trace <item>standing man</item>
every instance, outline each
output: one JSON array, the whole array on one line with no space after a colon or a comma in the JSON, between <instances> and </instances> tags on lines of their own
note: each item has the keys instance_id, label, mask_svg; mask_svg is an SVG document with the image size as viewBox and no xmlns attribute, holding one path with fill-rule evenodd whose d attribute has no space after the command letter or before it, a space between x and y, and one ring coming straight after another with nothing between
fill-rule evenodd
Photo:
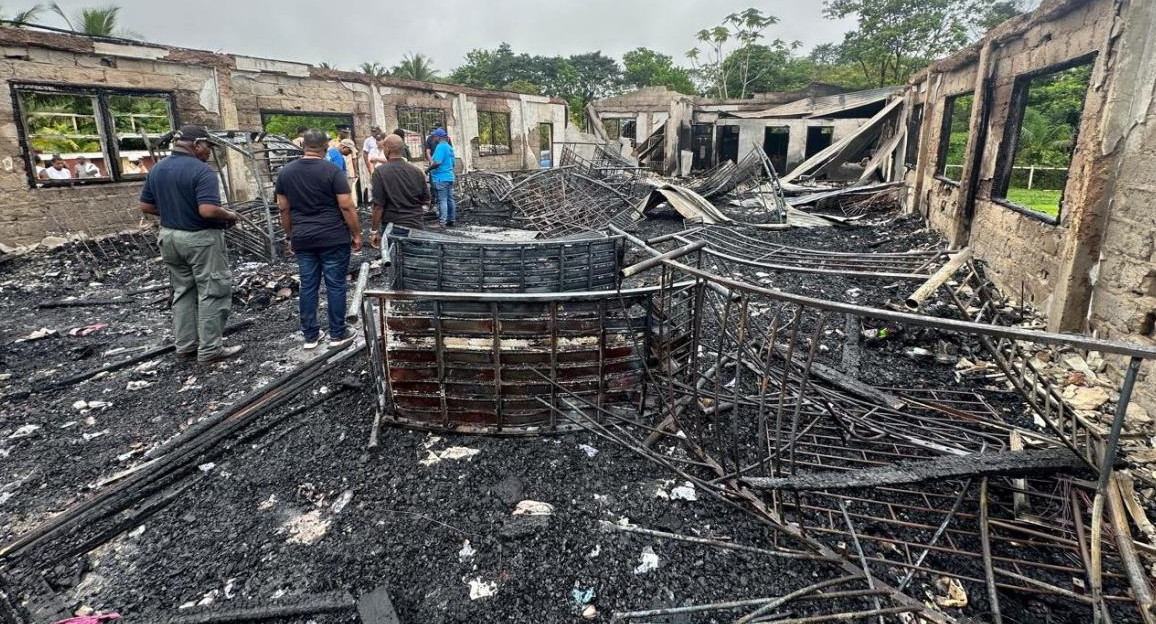
<instances>
[{"instance_id":1,"label":"standing man","mask_svg":"<svg viewBox=\"0 0 1156 624\"><path fill-rule=\"evenodd\" d=\"M439 222L442 227L451 227L455 225L456 215L456 204L453 195L455 153L452 146L448 140L445 130L438 128L432 134L438 141L431 155L431 161L428 168L436 193L439 210Z\"/></svg>"},{"instance_id":2,"label":"standing man","mask_svg":"<svg viewBox=\"0 0 1156 624\"><path fill-rule=\"evenodd\" d=\"M224 230L237 222L237 213L221 207L217 174L205 163L211 155L210 134L202 126L184 125L174 136L171 154L153 168L146 180L140 198L142 213L160 216L159 244L163 261L168 266L173 293L172 307L176 353L179 358L196 359L203 363L217 362L236 355L244 349L239 345L226 347L222 346L222 336L231 307L232 293L232 277L228 261Z\"/></svg>"},{"instance_id":3,"label":"standing man","mask_svg":"<svg viewBox=\"0 0 1156 624\"><path fill-rule=\"evenodd\" d=\"M345 168L345 172L349 186L355 198L359 198L358 185L359 174L358 174L359 162L355 155L357 148L353 140L349 138L341 140L339 148L344 160ZM358 205L357 200L354 205Z\"/></svg>"},{"instance_id":4,"label":"standing man","mask_svg":"<svg viewBox=\"0 0 1156 624\"><path fill-rule=\"evenodd\" d=\"M370 129L370 136L364 140L362 150L362 158L366 166L366 169L371 175L375 166L370 160L370 156L373 151L379 149L378 142L384 138L384 133L379 125L373 125Z\"/></svg>"},{"instance_id":5,"label":"standing man","mask_svg":"<svg viewBox=\"0 0 1156 624\"><path fill-rule=\"evenodd\" d=\"M84 156L80 155L76 159L75 174L77 179L90 179L100 177L100 170Z\"/></svg>"},{"instance_id":6,"label":"standing man","mask_svg":"<svg viewBox=\"0 0 1156 624\"><path fill-rule=\"evenodd\" d=\"M419 169L410 165L404 155L405 143L400 137L392 133L377 144L385 151L387 162L377 167L372 174L373 196L373 208L371 226L371 247L379 249L382 221L393 223L396 227L412 229L423 229L423 211L431 202L425 178Z\"/></svg>"},{"instance_id":7,"label":"standing man","mask_svg":"<svg viewBox=\"0 0 1156 624\"><path fill-rule=\"evenodd\" d=\"M337 166L344 174L346 171L346 164L345 157L347 148L338 143L334 145L331 140L326 150L325 159Z\"/></svg>"},{"instance_id":8,"label":"standing man","mask_svg":"<svg viewBox=\"0 0 1156 624\"><path fill-rule=\"evenodd\" d=\"M355 333L346 326L346 281L351 251L359 251L362 243L360 224L346 174L326 159L328 137L320 129L308 129L303 136L304 157L284 166L278 176L275 187L282 227L296 257L300 272L301 284L299 309L306 350L316 348L320 340L320 327L317 317L320 282L324 275L327 294L330 347L343 347L353 340Z\"/></svg>"}]
</instances>

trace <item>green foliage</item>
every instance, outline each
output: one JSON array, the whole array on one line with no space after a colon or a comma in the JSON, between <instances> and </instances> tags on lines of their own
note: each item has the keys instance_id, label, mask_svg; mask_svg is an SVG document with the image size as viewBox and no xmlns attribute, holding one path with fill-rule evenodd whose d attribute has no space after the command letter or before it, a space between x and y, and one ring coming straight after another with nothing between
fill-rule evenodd
<instances>
[{"instance_id":1,"label":"green foliage","mask_svg":"<svg viewBox=\"0 0 1156 624\"><path fill-rule=\"evenodd\" d=\"M725 92L734 97L744 97L758 93L794 90L803 87L812 81L814 66L806 59L796 57L794 53L798 46L797 42L789 45L780 40L774 40L770 45L756 44L747 45L733 52L723 61L723 71L727 81Z\"/></svg>"},{"instance_id":2,"label":"green foliage","mask_svg":"<svg viewBox=\"0 0 1156 624\"><path fill-rule=\"evenodd\" d=\"M838 50L838 63L857 66L868 84L880 87L892 84L902 84L916 71L935 59L945 56L967 44L986 20L993 19L993 6L1006 4L997 0L824 0L824 15L831 19L857 18L856 28L846 34Z\"/></svg>"},{"instance_id":3,"label":"green foliage","mask_svg":"<svg viewBox=\"0 0 1156 624\"><path fill-rule=\"evenodd\" d=\"M674 65L671 57L643 47L641 47L623 54L623 63L624 67L623 80L625 84L633 87L664 86L671 90L692 96L696 91L688 70Z\"/></svg>"},{"instance_id":4,"label":"green foliage","mask_svg":"<svg viewBox=\"0 0 1156 624\"><path fill-rule=\"evenodd\" d=\"M44 11L44 7L39 4L35 4L27 9L10 14L0 4L0 19L17 23L19 27L24 24L31 24L37 22L40 14Z\"/></svg>"},{"instance_id":5,"label":"green foliage","mask_svg":"<svg viewBox=\"0 0 1156 624\"><path fill-rule=\"evenodd\" d=\"M318 128L325 132L332 138L337 136L336 125L349 123L348 118L343 116L266 114L263 118L263 126L265 131L290 138L294 138L298 127Z\"/></svg>"},{"instance_id":6,"label":"green foliage","mask_svg":"<svg viewBox=\"0 0 1156 624\"><path fill-rule=\"evenodd\" d=\"M1028 99L1025 109L1014 163L1019 166L1043 166L1068 167L1090 79L1091 63L1033 78L1028 88Z\"/></svg>"},{"instance_id":7,"label":"green foliage","mask_svg":"<svg viewBox=\"0 0 1156 624\"><path fill-rule=\"evenodd\" d=\"M776 16L761 13L757 8L749 8L743 11L727 15L719 25L698 31L696 38L705 48L705 53L697 47L685 53L694 66L695 73L707 94L723 98L737 97L747 98L749 85L769 68L752 63L753 47L763 38L763 31L780 20ZM737 80L738 92L733 94L729 86Z\"/></svg>"},{"instance_id":8,"label":"green foliage","mask_svg":"<svg viewBox=\"0 0 1156 624\"><path fill-rule=\"evenodd\" d=\"M91 8L83 8L70 18L57 3L53 2L50 6L51 10L62 18L71 30L93 36L118 37L132 39L144 39L137 33L120 27L119 20L121 7L113 5Z\"/></svg>"},{"instance_id":9,"label":"green foliage","mask_svg":"<svg viewBox=\"0 0 1156 624\"><path fill-rule=\"evenodd\" d=\"M950 98L948 102L950 118L948 145L941 171L944 176L952 180L960 180L963 165L970 132L970 117L975 96L971 93Z\"/></svg>"},{"instance_id":10,"label":"green foliage","mask_svg":"<svg viewBox=\"0 0 1156 624\"><path fill-rule=\"evenodd\" d=\"M1007 193L1007 200L1025 208L1052 216L1058 216L1062 190L1031 189L1021 188L1010 188Z\"/></svg>"},{"instance_id":11,"label":"green foliage","mask_svg":"<svg viewBox=\"0 0 1156 624\"><path fill-rule=\"evenodd\" d=\"M361 73L374 78L383 78L389 76L389 70L377 62L362 62L358 69Z\"/></svg>"},{"instance_id":12,"label":"green foliage","mask_svg":"<svg viewBox=\"0 0 1156 624\"><path fill-rule=\"evenodd\" d=\"M612 95L620 91L622 84L622 72L617 61L598 52L573 55L568 57L515 54L508 43L502 43L495 50L475 49L467 53L465 62L451 73L449 80L454 83L477 88L505 90L563 98L569 102L571 114L578 120L587 101Z\"/></svg>"},{"instance_id":13,"label":"green foliage","mask_svg":"<svg viewBox=\"0 0 1156 624\"><path fill-rule=\"evenodd\" d=\"M98 152L102 149L97 121L94 112L94 103L92 97L30 92L18 92L32 147L45 155L70 152Z\"/></svg>"},{"instance_id":14,"label":"green foliage","mask_svg":"<svg viewBox=\"0 0 1156 624\"><path fill-rule=\"evenodd\" d=\"M417 81L428 82L439 80L438 72L434 69L431 58L418 52L417 54L406 54L400 63L391 69L390 73L393 77Z\"/></svg>"}]
</instances>

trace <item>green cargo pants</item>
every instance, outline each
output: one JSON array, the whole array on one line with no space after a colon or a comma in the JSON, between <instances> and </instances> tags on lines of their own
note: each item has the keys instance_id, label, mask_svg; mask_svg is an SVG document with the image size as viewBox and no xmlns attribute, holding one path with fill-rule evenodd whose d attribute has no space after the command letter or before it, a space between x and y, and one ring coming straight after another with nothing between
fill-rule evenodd
<instances>
[{"instance_id":1,"label":"green cargo pants","mask_svg":"<svg viewBox=\"0 0 1156 624\"><path fill-rule=\"evenodd\" d=\"M172 309L176 352L183 354L196 352L199 360L209 359L222 351L222 335L231 308L232 292L232 277L228 262L224 230L213 229L190 231L162 228L159 235L159 244L163 261L168 266L173 293Z\"/></svg>"}]
</instances>

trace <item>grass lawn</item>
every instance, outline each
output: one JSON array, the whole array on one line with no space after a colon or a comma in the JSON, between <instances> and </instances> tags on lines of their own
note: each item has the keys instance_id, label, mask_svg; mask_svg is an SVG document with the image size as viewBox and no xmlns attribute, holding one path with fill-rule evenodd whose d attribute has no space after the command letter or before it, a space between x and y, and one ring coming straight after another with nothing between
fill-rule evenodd
<instances>
[{"instance_id":1,"label":"grass lawn","mask_svg":"<svg viewBox=\"0 0 1156 624\"><path fill-rule=\"evenodd\" d=\"M1059 203L1062 191L1058 190L1026 189L1020 188L1009 188L1007 194L1007 200L1016 204L1035 211L1052 216L1057 216L1059 211Z\"/></svg>"}]
</instances>

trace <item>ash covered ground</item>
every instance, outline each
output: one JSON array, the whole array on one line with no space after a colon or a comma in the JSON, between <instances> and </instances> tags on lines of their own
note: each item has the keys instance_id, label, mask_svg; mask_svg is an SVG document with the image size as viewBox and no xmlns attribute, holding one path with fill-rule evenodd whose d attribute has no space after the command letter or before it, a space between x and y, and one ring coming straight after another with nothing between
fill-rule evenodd
<instances>
[{"instance_id":1,"label":"ash covered ground","mask_svg":"<svg viewBox=\"0 0 1156 624\"><path fill-rule=\"evenodd\" d=\"M189 475L165 507L101 546L47 565L33 555L0 572L7 589L38 622L68 616L80 608L119 612L131 622L160 622L171 616L231 604L271 603L338 589L356 596L387 586L402 622L582 622L582 611L593 604L596 621L609 621L612 612L781 595L832 573L829 566L607 530L599 522L629 522L652 529L770 547L771 532L752 516L709 496L672 500L671 491L682 484L670 471L590 432L522 439L434 434L386 427L376 451L365 450L375 408L362 355L313 384L285 410L333 396L240 442L225 443ZM122 259L88 259L75 248L7 261L0 270L0 365L4 398L0 406L0 541L7 542L104 486L103 481L148 460L148 452L306 360L296 326L295 266L241 265L232 320L255 321L226 340L248 347L239 359L210 366L178 362L171 353L58 390L44 385L162 343L172 334L162 293L123 294L167 281L160 259L127 252ZM905 251L940 244L917 218L875 213L851 227L759 232L763 240L836 251ZM952 365L908 357L911 344L936 349L937 336L895 327L889 339L864 345L860 378L879 387L954 384ZM901 299L912 286L891 281L779 272L771 285L792 292L874 306ZM635 226L644 239L682 229L681 220L655 217ZM70 297L128 300L103 306L38 308L38 303ZM348 611L271 621L328 623L360 621ZM549 502L554 513L535 517L512 515L519 501ZM1010 418L1020 411L1011 394L990 391L988 398ZM672 622L726 621L715 615L650 620ZM977 346L951 343L955 355ZM470 449L468 457L454 458L455 446ZM791 611L805 616L806 602Z\"/></svg>"}]
</instances>

